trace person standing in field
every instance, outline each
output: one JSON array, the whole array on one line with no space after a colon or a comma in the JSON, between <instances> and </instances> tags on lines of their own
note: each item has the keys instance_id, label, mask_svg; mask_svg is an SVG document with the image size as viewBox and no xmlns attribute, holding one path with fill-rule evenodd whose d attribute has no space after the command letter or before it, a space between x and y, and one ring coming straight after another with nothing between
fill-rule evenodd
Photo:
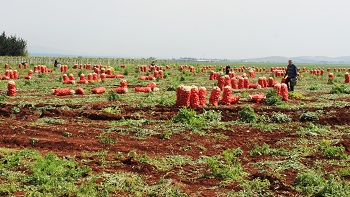
<instances>
[{"instance_id":1,"label":"person standing in field","mask_svg":"<svg viewBox=\"0 0 350 197\"><path fill-rule=\"evenodd\" d=\"M230 65L227 65L226 68L226 74L227 76L230 72Z\"/></svg>"},{"instance_id":2,"label":"person standing in field","mask_svg":"<svg viewBox=\"0 0 350 197\"><path fill-rule=\"evenodd\" d=\"M288 60L288 64L286 72L284 78L286 78L285 83L287 84L289 92L290 91L294 91L294 86L295 86L297 81L298 71L297 67L294 64L292 60Z\"/></svg>"}]
</instances>

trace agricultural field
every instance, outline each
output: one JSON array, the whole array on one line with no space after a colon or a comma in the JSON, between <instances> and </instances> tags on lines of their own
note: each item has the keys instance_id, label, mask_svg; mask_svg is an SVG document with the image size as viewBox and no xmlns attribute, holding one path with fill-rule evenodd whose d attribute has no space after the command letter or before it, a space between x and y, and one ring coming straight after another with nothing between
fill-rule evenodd
<instances>
[{"instance_id":1,"label":"agricultural field","mask_svg":"<svg viewBox=\"0 0 350 197\"><path fill-rule=\"evenodd\" d=\"M20 78L14 80L16 88L15 96L7 96L9 80L0 80L0 196L275 196L350 196L350 165L349 161L350 147L350 84L345 83L345 74L350 67L346 65L303 65L296 63L301 72L294 92L289 92L287 100L277 95L274 87L231 89L230 95L240 99L235 103L220 103L216 106L210 103L211 92L218 84L218 80L209 80L211 71L224 73L222 69L228 63L182 63L162 62L157 67L162 67L163 77L159 76L151 80L143 80L155 75L153 70L134 60L120 64L103 62L99 70L93 70L94 66L67 64L67 70L54 68L52 64L28 63L27 69L9 61L6 70L3 62L0 69L1 79L8 69L17 69ZM257 84L260 77L273 77L276 82L281 82L282 76L275 77L271 69L288 65L240 63L230 63L235 76L248 75L250 83ZM179 106L178 89L180 85L206 88L205 106L193 107ZM88 83L78 83L83 73L87 81L89 73L101 72L102 68L122 78L105 78L98 73L97 80L92 80ZM53 94L53 89L64 89L77 90L78 86L83 89L84 95L68 91L67 95L60 96ZM259 102L252 102L250 94L267 96ZM249 68L256 70L254 79L249 75ZM328 67L335 77L329 80ZM324 71L323 75L311 71L315 69ZM38 64L47 66L38 72ZM29 70L35 71L26 80ZM69 73L76 83L70 82ZM127 90L121 89L122 84Z\"/></svg>"}]
</instances>

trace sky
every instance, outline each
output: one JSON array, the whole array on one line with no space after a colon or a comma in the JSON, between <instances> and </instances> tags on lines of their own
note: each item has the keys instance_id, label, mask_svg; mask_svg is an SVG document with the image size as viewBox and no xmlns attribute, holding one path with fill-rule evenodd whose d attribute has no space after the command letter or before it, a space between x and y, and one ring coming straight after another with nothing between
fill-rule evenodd
<instances>
[{"instance_id":1,"label":"sky","mask_svg":"<svg viewBox=\"0 0 350 197\"><path fill-rule=\"evenodd\" d=\"M176 58L182 57L239 59L272 56L294 57L299 56L325 56L334 57L350 55L350 36L349 13L350 0L61 0L57 1L49 0L0 0L1 9L0 16L0 32L5 31L7 35L16 35L27 40L29 52L40 49L42 53L57 51L79 55L92 55L96 56Z\"/></svg>"}]
</instances>

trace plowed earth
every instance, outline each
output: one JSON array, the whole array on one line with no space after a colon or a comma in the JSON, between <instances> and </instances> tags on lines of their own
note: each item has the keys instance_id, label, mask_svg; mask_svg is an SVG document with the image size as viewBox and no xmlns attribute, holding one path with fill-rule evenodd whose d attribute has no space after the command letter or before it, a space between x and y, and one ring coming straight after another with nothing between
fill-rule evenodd
<instances>
[{"instance_id":1,"label":"plowed earth","mask_svg":"<svg viewBox=\"0 0 350 197\"><path fill-rule=\"evenodd\" d=\"M215 196L217 192L222 192L242 189L234 183L221 187L217 187L223 179L200 176L211 170L206 166L193 166L189 165L177 166L168 171L162 171L149 164L139 162L131 157L121 158L114 157L118 152L126 155L133 150L140 154L146 154L151 157L163 157L173 155L185 155L196 159L202 155L210 156L220 154L228 148L235 148L240 147L244 153L240 158L245 171L250 173L248 179L253 179L259 177L271 181L270 189L282 196L293 196L299 194L291 186L298 172L289 169L281 173L285 177L279 178L260 172L251 164L266 160L273 160L272 156L250 156L249 152L255 143L260 144L264 142L275 148L283 148L283 145L276 147L275 142L286 139L292 142L301 137L291 132L286 132L282 129L269 132L246 125L234 125L221 129L214 125L208 133L221 134L228 137L222 139L194 134L187 130L174 134L168 139L162 139L160 134L149 135L146 139L135 139L134 133L115 132L109 133L108 137L115 139L116 143L102 143L98 137L102 132L111 128L110 122L122 119L146 119L152 122L148 125L139 126L142 128L149 129L156 126L153 120L168 120L174 117L179 111L179 107L171 107L159 106L143 108L135 108L123 103L118 103L121 113L116 115L102 112L101 109L110 106L113 102L107 102L98 104L72 105L57 105L39 104L35 106L23 106L17 114L11 111L15 105L7 104L2 104L0 108L0 117L2 121L0 147L20 149L26 148L37 149L44 154L51 151L60 156L74 156L79 163L83 161L93 169L93 173L123 171L140 173L148 183L158 182L161 177L168 178L183 185L183 191L191 195L210 196ZM333 108L324 108L319 120L314 122L324 125L350 124L350 115L349 108ZM262 104L251 104L259 115L280 111L292 118L293 121L298 121L301 111L276 109L272 107L268 108ZM214 109L221 111L224 122L234 121L238 119L238 111L242 109L242 104L228 107L205 107L206 110ZM42 118L51 118L64 121L64 124L42 124L34 122ZM350 140L347 136L340 142L346 149L346 154L350 153ZM105 161L101 161L96 154L87 154L108 150ZM312 158L303 160L305 165L312 165ZM204 148L195 147L192 142L199 144ZM198 108L196 113L202 113L204 109ZM40 113L37 109L49 107ZM193 147L185 151L184 146ZM307 109L312 112L316 109ZM190 139L185 137L191 135ZM322 157L315 155L318 159Z\"/></svg>"}]
</instances>

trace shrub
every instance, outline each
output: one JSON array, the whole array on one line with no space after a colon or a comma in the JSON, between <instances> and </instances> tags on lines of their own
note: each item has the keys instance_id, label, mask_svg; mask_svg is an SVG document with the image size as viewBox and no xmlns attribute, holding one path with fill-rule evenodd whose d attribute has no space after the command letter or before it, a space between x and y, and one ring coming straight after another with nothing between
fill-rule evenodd
<instances>
[{"instance_id":1,"label":"shrub","mask_svg":"<svg viewBox=\"0 0 350 197\"><path fill-rule=\"evenodd\" d=\"M241 110L238 112L241 118L239 119L243 122L248 123L253 123L257 121L258 117L253 108L248 105L245 105L242 110Z\"/></svg>"}]
</instances>

